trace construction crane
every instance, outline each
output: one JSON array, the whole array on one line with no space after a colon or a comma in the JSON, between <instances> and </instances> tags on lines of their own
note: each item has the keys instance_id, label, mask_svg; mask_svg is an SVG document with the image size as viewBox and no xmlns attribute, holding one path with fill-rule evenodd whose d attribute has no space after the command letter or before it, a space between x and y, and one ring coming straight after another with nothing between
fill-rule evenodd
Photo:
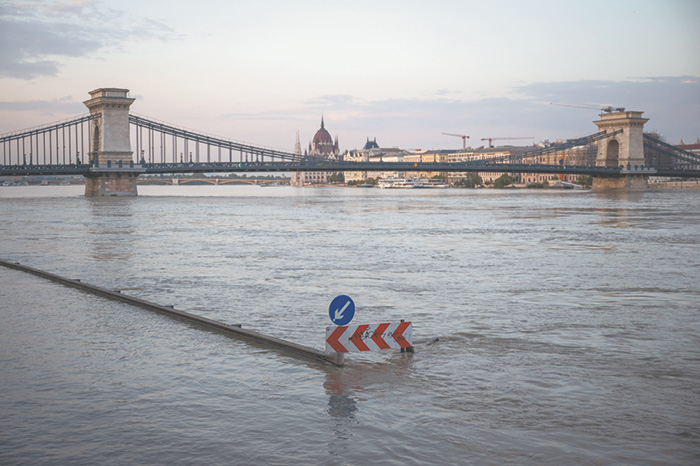
<instances>
[{"instance_id":1,"label":"construction crane","mask_svg":"<svg viewBox=\"0 0 700 466\"><path fill-rule=\"evenodd\" d=\"M489 143L489 148L493 148L492 142L498 140L508 140L529 139L535 139L532 137L496 137L494 138L481 138L482 141L488 141Z\"/></svg>"},{"instance_id":2,"label":"construction crane","mask_svg":"<svg viewBox=\"0 0 700 466\"><path fill-rule=\"evenodd\" d=\"M467 149L466 148L466 139L470 138L468 137L470 136L465 135L449 133L443 133L441 134L446 135L458 137L462 138L463 144L463 150Z\"/></svg>"},{"instance_id":3,"label":"construction crane","mask_svg":"<svg viewBox=\"0 0 700 466\"><path fill-rule=\"evenodd\" d=\"M621 112L625 111L625 107L601 106L594 106L573 104L554 102L550 102L550 105L566 106L571 107L600 110L602 112L608 113L617 112Z\"/></svg>"}]
</instances>

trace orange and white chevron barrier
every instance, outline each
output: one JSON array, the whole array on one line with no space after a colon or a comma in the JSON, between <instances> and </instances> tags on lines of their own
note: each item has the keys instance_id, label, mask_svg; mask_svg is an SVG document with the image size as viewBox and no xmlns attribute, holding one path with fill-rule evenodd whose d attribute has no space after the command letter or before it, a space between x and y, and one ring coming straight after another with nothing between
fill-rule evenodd
<instances>
[{"instance_id":1,"label":"orange and white chevron barrier","mask_svg":"<svg viewBox=\"0 0 700 466\"><path fill-rule=\"evenodd\" d=\"M326 327L326 353L334 352L339 353L371 351L394 348L412 348L412 322L368 324L349 326Z\"/></svg>"}]
</instances>

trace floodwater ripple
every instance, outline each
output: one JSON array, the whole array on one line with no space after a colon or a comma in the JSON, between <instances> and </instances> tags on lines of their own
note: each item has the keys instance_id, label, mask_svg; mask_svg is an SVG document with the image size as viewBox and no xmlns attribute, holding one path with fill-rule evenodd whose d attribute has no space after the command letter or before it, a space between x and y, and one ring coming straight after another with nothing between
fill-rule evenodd
<instances>
[{"instance_id":1,"label":"floodwater ripple","mask_svg":"<svg viewBox=\"0 0 700 466\"><path fill-rule=\"evenodd\" d=\"M14 271L0 269L0 463L5 464L375 464L697 464L700 459L700 285L696 279L700 270L700 192L654 192L629 195L547 191L490 191L448 190L412 192L328 188L308 189L211 186L200 187L145 187L138 198L85 199L69 189L4 188L0 195L0 257L308 345L322 349L329 302L338 294L350 294L357 304L356 323L413 320L415 355L391 351L349 356L344 368L320 366Z\"/></svg>"}]
</instances>

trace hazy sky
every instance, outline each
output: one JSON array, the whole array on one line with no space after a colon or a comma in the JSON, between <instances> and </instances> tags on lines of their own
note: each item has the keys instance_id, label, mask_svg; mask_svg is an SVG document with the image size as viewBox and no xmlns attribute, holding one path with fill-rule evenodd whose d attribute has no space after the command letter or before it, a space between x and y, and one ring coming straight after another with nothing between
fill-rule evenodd
<instances>
[{"instance_id":1,"label":"hazy sky","mask_svg":"<svg viewBox=\"0 0 700 466\"><path fill-rule=\"evenodd\" d=\"M292 151L297 130L303 146L307 146L324 115L327 130L339 139L341 150L361 147L369 136L385 147L454 149L461 147L461 139L440 134L446 132L470 135L471 146L479 146L485 137L533 137L535 141L561 139L595 133L596 110L548 105L552 101L589 105L613 105L646 112L648 130L656 130L673 143L695 141L700 135L700 0L577 0L483 1L285 0L167 0L0 0L0 134L84 114L88 91L105 86L131 89L132 112L173 124L232 139Z\"/></svg>"}]
</instances>

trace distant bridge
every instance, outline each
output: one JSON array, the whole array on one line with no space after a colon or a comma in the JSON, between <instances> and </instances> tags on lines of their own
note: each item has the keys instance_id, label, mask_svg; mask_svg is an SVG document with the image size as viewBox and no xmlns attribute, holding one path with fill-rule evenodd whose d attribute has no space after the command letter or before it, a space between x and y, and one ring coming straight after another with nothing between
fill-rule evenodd
<instances>
[{"instance_id":1,"label":"distant bridge","mask_svg":"<svg viewBox=\"0 0 700 466\"><path fill-rule=\"evenodd\" d=\"M136 181L140 184L182 185L191 184L205 184L216 185L237 184L260 185L275 185L280 184L289 185L289 179L252 179L230 178L209 177L189 178L166 177L140 178Z\"/></svg>"},{"instance_id":2,"label":"distant bridge","mask_svg":"<svg viewBox=\"0 0 700 466\"><path fill-rule=\"evenodd\" d=\"M0 136L0 176L63 175L83 175L86 179L86 195L136 195L136 178L141 174L239 173L319 171L328 172L434 172L458 173L483 172L562 174L569 176L590 175L602 187L628 189L645 184L649 175L679 178L700 178L700 156L643 134L642 129L647 119L641 118L642 112L618 112L601 115L598 132L553 146L502 157L460 162L356 162L315 158L238 142L181 128L128 112L133 100L125 89L104 88L89 92L92 98L85 103L92 113L67 120ZM548 154L591 143L598 144L598 153L595 166L566 165L537 163ZM644 151L654 151L677 163L649 163ZM257 180L220 180L218 184L248 182Z\"/></svg>"}]
</instances>

